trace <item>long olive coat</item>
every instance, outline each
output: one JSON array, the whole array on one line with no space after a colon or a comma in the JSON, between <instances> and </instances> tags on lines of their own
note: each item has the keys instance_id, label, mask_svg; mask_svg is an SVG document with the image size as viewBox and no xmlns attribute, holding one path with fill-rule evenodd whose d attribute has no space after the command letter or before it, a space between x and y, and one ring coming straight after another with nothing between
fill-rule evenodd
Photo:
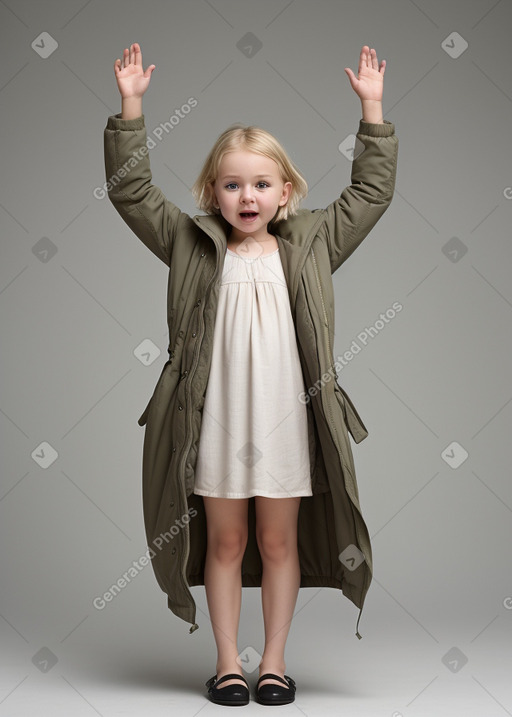
<instances>
[{"instance_id":1,"label":"long olive coat","mask_svg":"<svg viewBox=\"0 0 512 717\"><path fill-rule=\"evenodd\" d=\"M196 605L189 587L203 584L207 535L203 497L194 494L194 476L204 401L209 375L215 317L230 225L219 215L188 215L167 199L152 181L149 153L156 143L147 137L144 116L124 121L119 114L109 116L104 133L106 181L104 187L114 207L137 237L168 266L168 357L150 399L138 423L145 428L142 465L143 509L148 551L158 584L167 596L169 610L191 625L189 633L197 629ZM301 498L298 519L298 548L302 587L329 587L338 589L360 609L355 633L359 639L358 624L372 577L372 554L368 531L361 510L349 434L357 444L369 434L351 400L338 382L333 354L334 332L334 297L332 275L355 250L389 206L394 192L398 147L394 124L386 120L383 125L359 121L357 148L352 162L351 183L326 209L300 209L297 215L268 226L268 231L276 236L288 290L304 381L313 496ZM242 564L242 587L261 587L262 563L255 536L255 498L249 498L249 537Z\"/></svg>"}]
</instances>

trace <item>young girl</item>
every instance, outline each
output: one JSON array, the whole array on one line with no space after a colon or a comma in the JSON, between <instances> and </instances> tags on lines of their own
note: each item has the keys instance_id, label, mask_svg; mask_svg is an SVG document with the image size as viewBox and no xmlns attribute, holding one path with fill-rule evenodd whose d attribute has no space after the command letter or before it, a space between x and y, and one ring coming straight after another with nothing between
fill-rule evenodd
<instances>
[{"instance_id":1,"label":"young girl","mask_svg":"<svg viewBox=\"0 0 512 717\"><path fill-rule=\"evenodd\" d=\"M299 201L307 195L307 184L277 140L263 129L238 125L228 128L216 141L192 190L198 206L206 215L189 218L151 184L141 104L155 65L143 70L140 46L135 42L113 66L122 101L122 114L110 117L105 132L106 169L111 202L140 239L169 266L170 357L140 423L148 422L144 450L144 496L147 537L153 540L179 500L182 514L187 510L183 492L198 514L179 532L178 550L185 554L181 568L176 567L176 546L152 556L158 580L169 596L169 606L182 617L192 614L182 606L193 602L187 586L204 582L217 652L216 674L206 683L210 699L219 704L244 705L250 697L237 646L242 584L261 584L265 637L255 698L262 704L282 704L294 701L296 683L285 672L284 650L300 585L340 587L361 609L371 576L371 552L366 527L361 519L347 428L358 443L368 432L333 374L310 403L301 399L323 367L332 368L332 288L329 277L355 249L389 205L394 189L398 141L392 123L382 120L382 96L385 61L379 65L375 49L362 46L357 77L348 67L344 69L362 104L359 138L366 148L353 164L352 185L327 210L298 210ZM200 500L205 507L207 546L204 568L193 564L205 555L200 549ZM250 500L254 506L257 552L249 540ZM344 549L355 549L363 557L354 569L354 557L343 559ZM263 567L260 581L254 551ZM248 577L241 578L244 555ZM308 554L309 540L316 552ZM334 566L331 555L340 555Z\"/></svg>"}]
</instances>

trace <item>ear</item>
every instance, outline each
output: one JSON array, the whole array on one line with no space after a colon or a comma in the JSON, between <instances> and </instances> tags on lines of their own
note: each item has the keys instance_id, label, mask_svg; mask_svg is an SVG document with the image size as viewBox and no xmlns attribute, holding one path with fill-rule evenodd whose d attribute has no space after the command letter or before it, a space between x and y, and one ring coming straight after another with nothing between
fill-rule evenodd
<instances>
[{"instance_id":1,"label":"ear","mask_svg":"<svg viewBox=\"0 0 512 717\"><path fill-rule=\"evenodd\" d=\"M284 206L287 202L290 196L292 188L292 183L288 181L284 184L281 197L278 204L280 206Z\"/></svg>"}]
</instances>

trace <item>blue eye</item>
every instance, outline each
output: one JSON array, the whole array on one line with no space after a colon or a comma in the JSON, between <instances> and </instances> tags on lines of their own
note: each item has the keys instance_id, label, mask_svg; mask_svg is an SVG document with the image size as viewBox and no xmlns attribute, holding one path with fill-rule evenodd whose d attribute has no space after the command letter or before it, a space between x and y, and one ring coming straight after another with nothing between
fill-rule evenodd
<instances>
[{"instance_id":1,"label":"blue eye","mask_svg":"<svg viewBox=\"0 0 512 717\"><path fill-rule=\"evenodd\" d=\"M229 188L238 186L236 182L232 182L225 185L226 190L227 189L230 189ZM267 182L263 181L259 181L256 186L263 185L266 187L270 186Z\"/></svg>"}]
</instances>

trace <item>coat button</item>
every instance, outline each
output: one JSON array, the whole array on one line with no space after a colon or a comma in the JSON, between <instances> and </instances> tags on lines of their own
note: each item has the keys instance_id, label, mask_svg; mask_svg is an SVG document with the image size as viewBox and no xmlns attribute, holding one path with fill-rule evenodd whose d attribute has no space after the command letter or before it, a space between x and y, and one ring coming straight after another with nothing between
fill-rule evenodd
<instances>
[{"instance_id":1,"label":"coat button","mask_svg":"<svg viewBox=\"0 0 512 717\"><path fill-rule=\"evenodd\" d=\"M174 446L172 449L173 454L175 452L176 450L176 449Z\"/></svg>"},{"instance_id":2,"label":"coat button","mask_svg":"<svg viewBox=\"0 0 512 717\"><path fill-rule=\"evenodd\" d=\"M180 330L179 335L181 338L183 335L183 330Z\"/></svg>"},{"instance_id":3,"label":"coat button","mask_svg":"<svg viewBox=\"0 0 512 717\"><path fill-rule=\"evenodd\" d=\"M170 505L170 507L174 507L175 503L174 505L174 502L171 502Z\"/></svg>"},{"instance_id":4,"label":"coat button","mask_svg":"<svg viewBox=\"0 0 512 717\"><path fill-rule=\"evenodd\" d=\"M196 306L199 306L201 302L201 299L200 299L196 302Z\"/></svg>"},{"instance_id":5,"label":"coat button","mask_svg":"<svg viewBox=\"0 0 512 717\"><path fill-rule=\"evenodd\" d=\"M182 405L179 405L178 407L178 411L179 409L180 411L184 409L183 408Z\"/></svg>"},{"instance_id":6,"label":"coat button","mask_svg":"<svg viewBox=\"0 0 512 717\"><path fill-rule=\"evenodd\" d=\"M192 337L195 337L196 336L196 332L193 332L192 335Z\"/></svg>"},{"instance_id":7,"label":"coat button","mask_svg":"<svg viewBox=\"0 0 512 717\"><path fill-rule=\"evenodd\" d=\"M173 547L171 553L174 554L176 553L176 547Z\"/></svg>"},{"instance_id":8,"label":"coat button","mask_svg":"<svg viewBox=\"0 0 512 717\"><path fill-rule=\"evenodd\" d=\"M205 252L203 252L202 254L201 252L201 257L204 257L205 256Z\"/></svg>"}]
</instances>

